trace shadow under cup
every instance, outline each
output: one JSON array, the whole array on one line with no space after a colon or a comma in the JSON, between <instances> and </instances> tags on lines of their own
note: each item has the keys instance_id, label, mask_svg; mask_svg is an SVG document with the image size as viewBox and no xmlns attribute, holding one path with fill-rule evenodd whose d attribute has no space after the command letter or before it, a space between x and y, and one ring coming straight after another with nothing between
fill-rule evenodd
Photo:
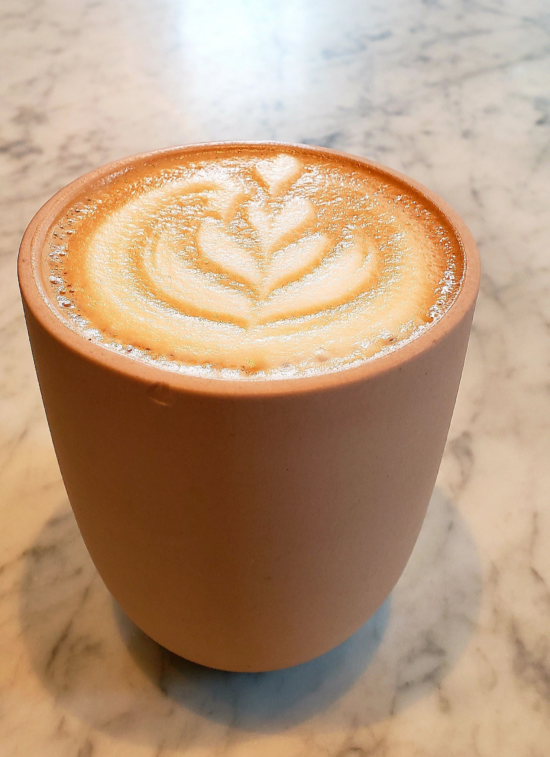
<instances>
[{"instance_id":1,"label":"shadow under cup","mask_svg":"<svg viewBox=\"0 0 550 757\"><path fill-rule=\"evenodd\" d=\"M235 671L265 671L296 665L326 652L353 634L380 607L404 569L421 527L439 467L458 388L479 284L479 262L475 245L465 225L441 199L417 183L369 161L353 158L398 180L437 211L455 232L464 253L464 275L460 290L450 309L421 335L388 354L341 372L283 380L233 381L185 376L134 360L90 342L63 323L47 304L37 273L49 227L62 210L89 184L153 157L150 153L119 161L94 171L61 190L36 215L23 238L19 259L19 279L34 360L54 445L68 496L87 547L104 582L130 618L155 641L183 657L207 666ZM339 155L329 149L298 147L303 153ZM193 146L155 153L159 156L202 148Z\"/></svg>"}]
</instances>

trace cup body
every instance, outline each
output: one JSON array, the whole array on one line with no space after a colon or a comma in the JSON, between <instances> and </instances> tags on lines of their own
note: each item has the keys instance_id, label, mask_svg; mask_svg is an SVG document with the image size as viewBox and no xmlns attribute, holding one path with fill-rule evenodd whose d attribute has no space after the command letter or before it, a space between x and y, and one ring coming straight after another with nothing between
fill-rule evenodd
<instances>
[{"instance_id":1,"label":"cup body","mask_svg":"<svg viewBox=\"0 0 550 757\"><path fill-rule=\"evenodd\" d=\"M58 213L87 184L148 156L139 156L104 167L74 182L49 201L33 219L22 242L19 260L20 285L34 360L54 445L68 496L88 550L105 584L132 620L157 642L186 658L208 666L235 671L262 671L295 665L325 652L350 636L375 612L396 583L411 553L427 509L444 448L463 365L479 281L479 261L473 240L463 223L444 202L411 180L399 177L434 204L454 228L465 252L464 278L459 295L447 313L425 333L390 354L375 358L359 367L317 377L267 381L227 381L184 376L138 362L91 343L65 326L46 303L37 272L46 232Z\"/></svg>"}]
</instances>

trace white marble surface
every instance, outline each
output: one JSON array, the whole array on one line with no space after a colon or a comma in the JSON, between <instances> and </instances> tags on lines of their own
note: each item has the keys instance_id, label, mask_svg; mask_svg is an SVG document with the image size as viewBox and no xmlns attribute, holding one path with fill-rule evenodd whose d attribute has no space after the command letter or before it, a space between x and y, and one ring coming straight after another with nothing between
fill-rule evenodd
<instances>
[{"instance_id":1,"label":"white marble surface","mask_svg":"<svg viewBox=\"0 0 550 757\"><path fill-rule=\"evenodd\" d=\"M0 6L2 76L0 82L0 754L4 757L162 757L169 755L251 757L546 757L550 752L550 346L550 241L548 206L550 163L550 8L546 0L282 0L134 0L3 0ZM15 279L16 250L25 226L41 203L70 179L107 160L150 148L192 141L231 138L300 141L333 146L378 159L413 176L444 196L466 219L479 243L485 272L464 376L449 441L429 514L411 562L388 602L354 638L325 657L291 671L261 675L232 675L201 669L164 652L134 629L114 606L90 562L72 518L53 453L35 379Z\"/></svg>"}]
</instances>

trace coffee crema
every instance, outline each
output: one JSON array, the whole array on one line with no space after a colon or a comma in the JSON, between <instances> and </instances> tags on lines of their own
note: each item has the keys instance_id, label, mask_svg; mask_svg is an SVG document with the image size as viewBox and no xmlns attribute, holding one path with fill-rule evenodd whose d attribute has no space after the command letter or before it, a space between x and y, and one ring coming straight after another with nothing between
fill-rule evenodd
<instances>
[{"instance_id":1,"label":"coffee crema","mask_svg":"<svg viewBox=\"0 0 550 757\"><path fill-rule=\"evenodd\" d=\"M353 159L282 145L221 145L151 158L102 180L79 195L50 228L43 274L48 302L68 326L93 342L136 359L188 374L218 378L281 378L322 373L351 367L415 338L448 310L458 292L463 273L463 253L449 222L424 196L388 174Z\"/></svg>"}]
</instances>

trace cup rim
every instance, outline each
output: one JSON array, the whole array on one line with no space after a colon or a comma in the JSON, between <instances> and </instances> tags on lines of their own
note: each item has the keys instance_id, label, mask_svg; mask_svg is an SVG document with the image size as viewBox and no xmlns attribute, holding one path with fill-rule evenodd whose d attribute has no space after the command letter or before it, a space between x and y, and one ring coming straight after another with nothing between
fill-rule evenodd
<instances>
[{"instance_id":1,"label":"cup rim","mask_svg":"<svg viewBox=\"0 0 550 757\"><path fill-rule=\"evenodd\" d=\"M462 219L443 199L420 183L395 170L363 157L325 147L273 141L228 141L208 142L165 148L137 154L113 161L86 173L62 188L39 209L27 227L20 246L18 261L19 285L24 302L41 325L51 336L70 351L108 370L147 385L160 384L178 392L220 396L245 396L254 397L316 393L365 381L399 368L440 343L448 333L455 329L475 304L480 283L480 261L476 245L471 233ZM243 149L259 146L274 150L281 147L315 155L335 157L371 168L400 182L430 204L444 217L460 245L463 257L463 275L459 290L449 309L424 331L385 354L375 354L360 365L320 374L276 379L223 379L182 374L121 354L90 341L72 329L59 318L47 303L47 296L40 286L36 265L47 233L54 219L85 187L141 163L184 153L224 149Z\"/></svg>"}]
</instances>

